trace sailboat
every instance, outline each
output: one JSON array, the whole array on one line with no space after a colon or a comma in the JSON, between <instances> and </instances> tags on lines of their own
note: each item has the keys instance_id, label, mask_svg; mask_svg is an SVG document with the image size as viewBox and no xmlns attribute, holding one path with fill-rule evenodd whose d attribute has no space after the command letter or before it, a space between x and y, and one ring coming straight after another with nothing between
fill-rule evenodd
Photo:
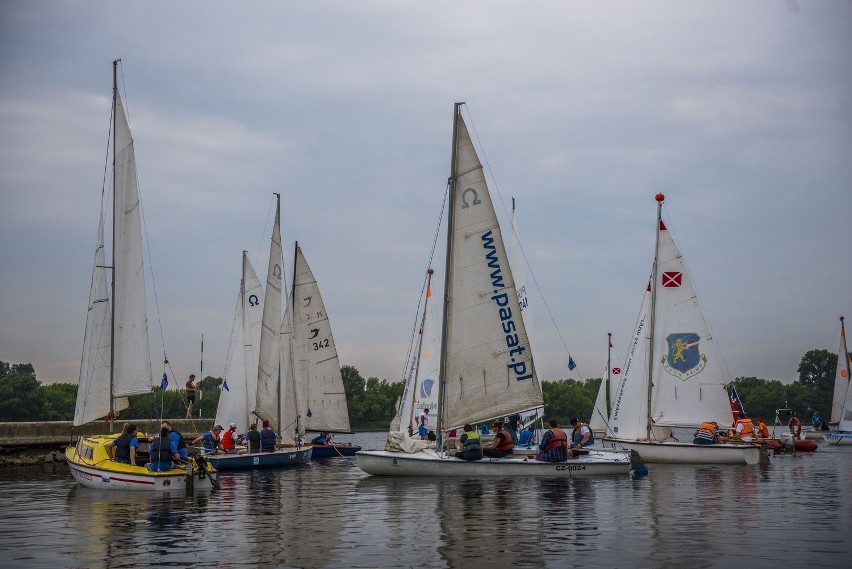
<instances>
[{"instance_id":1,"label":"sailboat","mask_svg":"<svg viewBox=\"0 0 852 569\"><path fill-rule=\"evenodd\" d=\"M823 437L825 442L835 445L852 445L852 388L850 388L850 366L851 362L846 343L844 317L840 315L841 330L837 364L831 414L829 425L837 424L837 430L825 433Z\"/></svg>"},{"instance_id":2,"label":"sailboat","mask_svg":"<svg viewBox=\"0 0 852 569\"><path fill-rule=\"evenodd\" d=\"M717 464L758 464L763 451L759 445L746 443L702 445L674 440L672 428L689 429L689 436L703 421L714 421L724 428L732 423L732 412L726 389L728 383L719 351L697 299L696 292L680 251L662 220L663 194L657 194L656 250L650 278L617 389L613 396L605 441L614 446L637 450L646 462Z\"/></svg>"},{"instance_id":3,"label":"sailboat","mask_svg":"<svg viewBox=\"0 0 852 569\"><path fill-rule=\"evenodd\" d=\"M293 281L287 314L282 322L282 363L289 384L293 386L293 402L288 415L297 418L297 437L305 438L307 432L331 433L351 433L347 404L337 351L328 314L323 301L317 281L297 241L295 245ZM362 448L356 444L331 443L312 443L314 458L328 458L352 456ZM285 416L280 420L284 424Z\"/></svg>"},{"instance_id":4,"label":"sailboat","mask_svg":"<svg viewBox=\"0 0 852 569\"><path fill-rule=\"evenodd\" d=\"M248 258L247 252L243 251L242 263L243 271L229 346L229 353L216 418L217 425L235 423L239 432L250 424L272 419L271 424L283 436L283 425L280 421L281 409L288 407L284 397L293 392L282 385L282 377L280 372L282 284L282 258L280 228L280 195L276 194L276 213L272 233L265 292L261 301L260 284ZM237 454L212 455L207 458L218 470L240 470L290 466L306 463L311 459L312 447L298 445L292 446L278 445L274 451Z\"/></svg>"},{"instance_id":5,"label":"sailboat","mask_svg":"<svg viewBox=\"0 0 852 569\"><path fill-rule=\"evenodd\" d=\"M102 196L78 389L73 425L79 426L104 417L108 417L111 431L114 417L128 406L127 396L151 392L153 379L149 350L140 208L133 141L117 86L117 66L120 60L113 61L112 149L113 163L113 246L111 267L106 262L104 231L104 214L105 196ZM214 484L209 466L202 460L190 459L189 464L161 472L151 472L143 466L111 461L110 445L119 435L113 434L82 436L65 450L65 458L76 481L86 487L133 490L178 491L191 488L211 488ZM147 439L139 432L140 446L137 462L146 456ZM108 285L107 271L112 268L112 290Z\"/></svg>"},{"instance_id":6,"label":"sailboat","mask_svg":"<svg viewBox=\"0 0 852 569\"><path fill-rule=\"evenodd\" d=\"M551 463L517 457L468 461L455 458L455 452L442 449L445 430L527 412L543 406L543 399L500 228L480 163L460 111L463 103L455 103L451 171L448 188L448 225L437 417L437 448L423 448L429 442L410 439L405 430L389 432L385 450L356 452L357 466L369 474L411 476L559 476L568 477L628 473L631 469L631 454L626 452L612 453L592 452L565 463Z\"/></svg>"},{"instance_id":7,"label":"sailboat","mask_svg":"<svg viewBox=\"0 0 852 569\"><path fill-rule=\"evenodd\" d=\"M589 427L597 438L603 437L606 433L607 420L609 416L612 375L620 373L620 368L611 368L612 354L612 333L608 333L608 348L607 355L606 378L603 378L599 387L594 406L589 422Z\"/></svg>"}]
</instances>

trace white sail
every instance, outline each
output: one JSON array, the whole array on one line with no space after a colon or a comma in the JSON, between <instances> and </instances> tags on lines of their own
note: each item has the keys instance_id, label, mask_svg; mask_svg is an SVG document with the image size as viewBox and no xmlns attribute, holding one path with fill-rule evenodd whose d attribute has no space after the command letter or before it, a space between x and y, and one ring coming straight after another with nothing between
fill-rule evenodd
<instances>
[{"instance_id":1,"label":"white sail","mask_svg":"<svg viewBox=\"0 0 852 569\"><path fill-rule=\"evenodd\" d=\"M618 386L611 395L611 409L609 418L608 433L615 437L627 439L639 439L647 436L647 420L646 407L648 383L647 378L647 362L650 315L651 286L648 282L630 344L621 371L620 380L616 382Z\"/></svg>"},{"instance_id":2,"label":"white sail","mask_svg":"<svg viewBox=\"0 0 852 569\"><path fill-rule=\"evenodd\" d=\"M262 316L259 352L259 365L257 371L257 386L255 412L263 419L279 419L280 391L279 362L281 346L282 273L282 258L280 228L280 203L277 208L272 235Z\"/></svg>"},{"instance_id":3,"label":"white sail","mask_svg":"<svg viewBox=\"0 0 852 569\"><path fill-rule=\"evenodd\" d=\"M153 382L149 348L144 277L140 203L137 185L136 169L133 142L119 94L115 93L116 122L115 137L114 253L115 265L113 271L115 297L113 301L114 319L114 329L113 396L119 397L150 392Z\"/></svg>"},{"instance_id":4,"label":"white sail","mask_svg":"<svg viewBox=\"0 0 852 569\"><path fill-rule=\"evenodd\" d=\"M262 307L260 297L262 286L244 250L242 271L243 276L237 302L223 378L224 379L215 420L217 424L226 425L234 421L240 429L245 429L250 421L248 405L253 404L256 398L256 372L258 364L254 356L257 352L254 347L258 341L262 316Z\"/></svg>"},{"instance_id":5,"label":"white sail","mask_svg":"<svg viewBox=\"0 0 852 569\"><path fill-rule=\"evenodd\" d=\"M106 416L110 410L110 324L111 314L105 257L103 204L98 228L96 248L94 258L86 325L77 396L73 424L78 426Z\"/></svg>"},{"instance_id":6,"label":"white sail","mask_svg":"<svg viewBox=\"0 0 852 569\"><path fill-rule=\"evenodd\" d=\"M832 403L831 422L839 422L838 429L840 431L848 432L852 431L852 389L850 389L850 361L846 343L845 333L845 329L843 325L843 319L841 316L841 331L836 373L834 394Z\"/></svg>"},{"instance_id":7,"label":"white sail","mask_svg":"<svg viewBox=\"0 0 852 569\"><path fill-rule=\"evenodd\" d=\"M606 430L607 420L606 385L608 379L604 378L601 381L596 398L593 410L589 422L589 427L596 433L602 433Z\"/></svg>"},{"instance_id":8,"label":"white sail","mask_svg":"<svg viewBox=\"0 0 852 569\"><path fill-rule=\"evenodd\" d=\"M316 280L298 244L296 245L293 293L294 297L293 314L297 406L302 414L303 431L315 431L350 432L350 427L346 399L337 352L332 333L331 326Z\"/></svg>"},{"instance_id":9,"label":"white sail","mask_svg":"<svg viewBox=\"0 0 852 569\"><path fill-rule=\"evenodd\" d=\"M440 362L440 355L432 296L431 278L427 289L417 348L407 377L399 412L397 416L401 428L403 424L413 432L417 431L417 417L424 409L428 409L428 428L433 431L437 426L437 410L439 386L438 381Z\"/></svg>"},{"instance_id":10,"label":"white sail","mask_svg":"<svg viewBox=\"0 0 852 569\"><path fill-rule=\"evenodd\" d=\"M681 426L698 427L703 421L716 421L720 426L730 425L732 420L731 407L726 388L729 381L722 361L720 352L698 301L694 287L680 251L662 220L660 220L656 280L651 286L656 287L652 390L651 407L649 418L651 424L658 427Z\"/></svg>"},{"instance_id":11,"label":"white sail","mask_svg":"<svg viewBox=\"0 0 852 569\"><path fill-rule=\"evenodd\" d=\"M282 400L280 413L276 427L285 439L294 441L298 433L304 434L300 417L304 414L297 406L298 398L296 388L296 380L293 368L293 328L291 316L292 295L280 325L280 351L279 364L281 379ZM297 431L297 421L301 430Z\"/></svg>"},{"instance_id":12,"label":"white sail","mask_svg":"<svg viewBox=\"0 0 852 569\"><path fill-rule=\"evenodd\" d=\"M531 349L521 315L511 270L499 226L481 166L461 114L457 112L453 184L448 258L444 337L446 354L444 364L442 384L446 389L444 396L443 427L450 428L526 411L543 405L542 395L533 362Z\"/></svg>"}]
</instances>

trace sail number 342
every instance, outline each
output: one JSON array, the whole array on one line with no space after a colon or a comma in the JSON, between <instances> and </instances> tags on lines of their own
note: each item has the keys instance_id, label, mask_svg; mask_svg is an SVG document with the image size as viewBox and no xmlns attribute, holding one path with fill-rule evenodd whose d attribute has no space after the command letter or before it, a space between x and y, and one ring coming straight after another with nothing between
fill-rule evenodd
<instances>
[{"instance_id":1,"label":"sail number 342","mask_svg":"<svg viewBox=\"0 0 852 569\"><path fill-rule=\"evenodd\" d=\"M322 348L330 347L329 346L330 344L329 339L325 338L327 339L322 339L317 342L312 342L312 344L314 351L316 351Z\"/></svg>"}]
</instances>

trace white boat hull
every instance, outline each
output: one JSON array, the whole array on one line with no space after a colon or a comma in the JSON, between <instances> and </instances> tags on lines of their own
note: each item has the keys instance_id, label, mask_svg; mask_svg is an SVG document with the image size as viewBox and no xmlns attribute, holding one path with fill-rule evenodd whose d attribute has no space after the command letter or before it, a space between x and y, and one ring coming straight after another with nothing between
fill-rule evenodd
<instances>
[{"instance_id":1,"label":"white boat hull","mask_svg":"<svg viewBox=\"0 0 852 569\"><path fill-rule=\"evenodd\" d=\"M620 439L610 439L606 438L603 445L613 448L622 448L637 451L646 463L691 464L711 464L754 465L759 463L762 451L760 445L725 444L703 445L670 441L628 441Z\"/></svg>"},{"instance_id":2,"label":"white boat hull","mask_svg":"<svg viewBox=\"0 0 852 569\"><path fill-rule=\"evenodd\" d=\"M357 466L369 474L380 476L440 476L476 478L494 476L517 476L562 477L569 478L608 475L628 475L633 468L629 452L607 451L593 451L576 459L560 463L543 462L521 457L506 457L498 459L484 458L478 461L467 461L450 456L446 457L430 449L412 453L381 451L361 451L355 454Z\"/></svg>"},{"instance_id":3,"label":"white boat hull","mask_svg":"<svg viewBox=\"0 0 852 569\"><path fill-rule=\"evenodd\" d=\"M823 439L827 444L836 445L852 445L852 433L838 432L828 432L823 435Z\"/></svg>"},{"instance_id":4,"label":"white boat hull","mask_svg":"<svg viewBox=\"0 0 852 569\"><path fill-rule=\"evenodd\" d=\"M165 473L147 473L149 474L112 471L72 462L67 462L72 475L79 484L89 488L117 490L183 492L187 491L188 477L186 473L177 474ZM191 477L192 490L212 489L212 482L207 475L196 473Z\"/></svg>"}]
</instances>

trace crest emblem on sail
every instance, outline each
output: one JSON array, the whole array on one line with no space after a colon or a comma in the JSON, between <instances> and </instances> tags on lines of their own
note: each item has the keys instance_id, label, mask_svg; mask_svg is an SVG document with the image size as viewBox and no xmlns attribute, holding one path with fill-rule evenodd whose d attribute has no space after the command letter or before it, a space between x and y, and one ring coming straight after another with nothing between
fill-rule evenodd
<instances>
[{"instance_id":1,"label":"crest emblem on sail","mask_svg":"<svg viewBox=\"0 0 852 569\"><path fill-rule=\"evenodd\" d=\"M662 361L664 369L670 374L684 381L701 372L706 364L706 357L699 352L700 335L692 333L677 333L671 334L666 338L668 346L668 353L664 356Z\"/></svg>"}]
</instances>

